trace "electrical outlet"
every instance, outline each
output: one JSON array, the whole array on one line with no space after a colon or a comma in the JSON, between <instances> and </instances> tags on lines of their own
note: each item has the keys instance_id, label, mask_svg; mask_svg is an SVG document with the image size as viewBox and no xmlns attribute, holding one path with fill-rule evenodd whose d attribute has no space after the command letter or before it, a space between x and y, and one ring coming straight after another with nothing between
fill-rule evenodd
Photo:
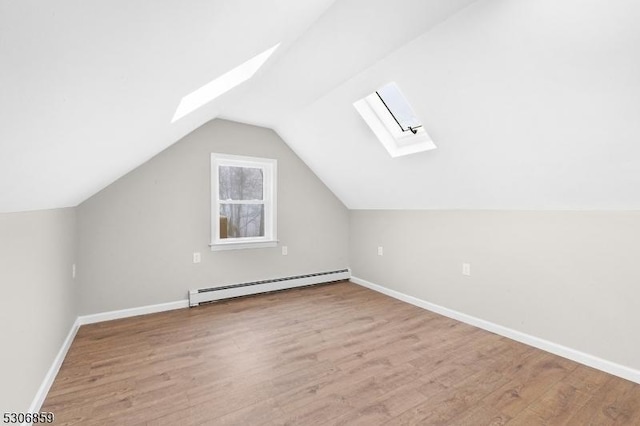
<instances>
[{"instance_id":1,"label":"electrical outlet","mask_svg":"<svg viewBox=\"0 0 640 426\"><path fill-rule=\"evenodd\" d=\"M201 253L199 252L194 252L193 255L193 263L200 263L201 261Z\"/></svg>"},{"instance_id":2,"label":"electrical outlet","mask_svg":"<svg viewBox=\"0 0 640 426\"><path fill-rule=\"evenodd\" d=\"M378 256L383 256L384 250L383 252L383 248L382 246L378 246L377 251Z\"/></svg>"},{"instance_id":3,"label":"electrical outlet","mask_svg":"<svg viewBox=\"0 0 640 426\"><path fill-rule=\"evenodd\" d=\"M465 276L469 276L471 275L470 264L468 263L463 263L462 266L462 274Z\"/></svg>"},{"instance_id":4,"label":"electrical outlet","mask_svg":"<svg viewBox=\"0 0 640 426\"><path fill-rule=\"evenodd\" d=\"M72 264L72 278L75 279L76 277L76 264Z\"/></svg>"},{"instance_id":5,"label":"electrical outlet","mask_svg":"<svg viewBox=\"0 0 640 426\"><path fill-rule=\"evenodd\" d=\"M288 255L288 247L286 246L282 246L282 255L284 256Z\"/></svg>"}]
</instances>

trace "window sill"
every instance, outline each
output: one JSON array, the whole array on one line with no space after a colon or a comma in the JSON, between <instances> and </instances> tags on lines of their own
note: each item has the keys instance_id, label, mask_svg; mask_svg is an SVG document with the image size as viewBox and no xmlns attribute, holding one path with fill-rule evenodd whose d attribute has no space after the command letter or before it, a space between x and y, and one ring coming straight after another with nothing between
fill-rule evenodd
<instances>
[{"instance_id":1,"label":"window sill","mask_svg":"<svg viewBox=\"0 0 640 426\"><path fill-rule=\"evenodd\" d=\"M210 244L211 251L220 251L242 249L269 248L277 247L279 241L275 240L270 241L244 242L228 242L224 243Z\"/></svg>"}]
</instances>

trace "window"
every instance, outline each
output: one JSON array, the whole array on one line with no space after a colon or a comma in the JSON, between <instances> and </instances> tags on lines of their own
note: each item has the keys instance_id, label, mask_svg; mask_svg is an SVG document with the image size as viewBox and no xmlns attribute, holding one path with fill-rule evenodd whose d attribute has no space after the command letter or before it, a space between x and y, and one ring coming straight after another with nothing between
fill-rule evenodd
<instances>
[{"instance_id":1,"label":"window","mask_svg":"<svg viewBox=\"0 0 640 426\"><path fill-rule=\"evenodd\" d=\"M387 150L391 157L396 157L434 149L436 148L413 109L400 90L396 83L390 82L366 97L354 103L356 109L379 140Z\"/></svg>"},{"instance_id":2,"label":"window","mask_svg":"<svg viewBox=\"0 0 640 426\"><path fill-rule=\"evenodd\" d=\"M277 160L220 154L213 153L211 157L212 179L212 250L220 250L244 248L275 247L277 243L276 232L276 200Z\"/></svg>"},{"instance_id":3,"label":"window","mask_svg":"<svg viewBox=\"0 0 640 426\"><path fill-rule=\"evenodd\" d=\"M392 116L402 132L411 131L414 135L422 126L414 111L404 97L395 83L389 83L376 91L376 93L388 111Z\"/></svg>"}]
</instances>

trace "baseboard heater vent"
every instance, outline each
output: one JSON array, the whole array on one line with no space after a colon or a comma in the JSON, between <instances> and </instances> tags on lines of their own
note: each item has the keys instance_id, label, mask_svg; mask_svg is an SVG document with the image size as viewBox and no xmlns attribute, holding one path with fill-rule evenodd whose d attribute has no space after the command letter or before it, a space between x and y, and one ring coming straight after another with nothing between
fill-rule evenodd
<instances>
[{"instance_id":1,"label":"baseboard heater vent","mask_svg":"<svg viewBox=\"0 0 640 426\"><path fill-rule=\"evenodd\" d=\"M311 285L338 281L347 280L351 277L349 268L340 270L324 272L258 281L201 289L189 290L189 306L194 307L200 304L219 300L249 295Z\"/></svg>"}]
</instances>

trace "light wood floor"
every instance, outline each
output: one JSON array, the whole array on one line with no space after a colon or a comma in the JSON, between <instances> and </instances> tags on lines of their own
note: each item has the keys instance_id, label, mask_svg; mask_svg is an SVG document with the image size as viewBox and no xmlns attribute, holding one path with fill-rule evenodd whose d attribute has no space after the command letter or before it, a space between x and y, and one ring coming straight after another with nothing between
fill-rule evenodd
<instances>
[{"instance_id":1,"label":"light wood floor","mask_svg":"<svg viewBox=\"0 0 640 426\"><path fill-rule=\"evenodd\" d=\"M352 283L344 282L233 300L205 306L85 326L81 327L41 411L54 411L58 424L104 425L253 425L268 424L331 425L432 424L455 425L609 425L640 425L640 385L607 374L373 292Z\"/></svg>"}]
</instances>

